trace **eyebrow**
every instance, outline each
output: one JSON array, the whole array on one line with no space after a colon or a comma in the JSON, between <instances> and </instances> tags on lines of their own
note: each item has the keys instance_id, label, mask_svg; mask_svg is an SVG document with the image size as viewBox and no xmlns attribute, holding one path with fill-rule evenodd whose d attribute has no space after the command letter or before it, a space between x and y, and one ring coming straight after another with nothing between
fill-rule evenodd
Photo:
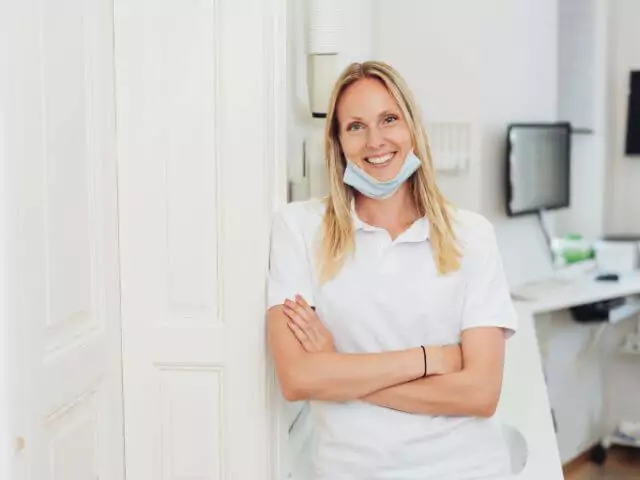
<instances>
[{"instance_id":1,"label":"eyebrow","mask_svg":"<svg viewBox=\"0 0 640 480\"><path fill-rule=\"evenodd\" d=\"M396 115L400 115L400 111L390 110L385 110L378 115L378 118L384 117L391 114ZM363 119L359 117L355 116L353 116L348 118L348 122L357 121L363 121Z\"/></svg>"}]
</instances>

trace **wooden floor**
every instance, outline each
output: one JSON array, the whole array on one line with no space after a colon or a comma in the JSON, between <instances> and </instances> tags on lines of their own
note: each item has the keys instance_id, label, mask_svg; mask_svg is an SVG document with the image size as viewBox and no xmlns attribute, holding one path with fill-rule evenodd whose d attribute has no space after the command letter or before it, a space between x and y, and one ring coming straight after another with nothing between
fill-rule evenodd
<instances>
[{"instance_id":1,"label":"wooden floor","mask_svg":"<svg viewBox=\"0 0 640 480\"><path fill-rule=\"evenodd\" d=\"M586 462L572 469L566 473L565 480L640 480L640 449L614 447L609 450L605 465L601 466Z\"/></svg>"}]
</instances>

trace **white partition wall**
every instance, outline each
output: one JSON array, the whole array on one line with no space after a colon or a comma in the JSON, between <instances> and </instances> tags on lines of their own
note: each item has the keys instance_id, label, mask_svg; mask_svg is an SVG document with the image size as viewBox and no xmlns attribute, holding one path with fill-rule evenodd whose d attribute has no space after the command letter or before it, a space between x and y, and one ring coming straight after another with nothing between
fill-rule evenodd
<instances>
[{"instance_id":1,"label":"white partition wall","mask_svg":"<svg viewBox=\"0 0 640 480\"><path fill-rule=\"evenodd\" d=\"M284 175L278 162L283 161L284 129L284 3L279 0L116 0L116 57L119 148L120 232L122 259L123 341L127 478L134 480L264 480L278 467L269 460L272 445L271 412L264 332L265 284L271 216L275 198L284 199Z\"/></svg>"}]
</instances>

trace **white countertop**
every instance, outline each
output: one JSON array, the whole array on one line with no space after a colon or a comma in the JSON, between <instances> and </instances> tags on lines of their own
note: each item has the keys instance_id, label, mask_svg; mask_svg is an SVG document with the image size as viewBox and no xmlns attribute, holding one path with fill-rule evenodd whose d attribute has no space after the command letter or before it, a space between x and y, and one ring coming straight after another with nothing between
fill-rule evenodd
<instances>
[{"instance_id":1,"label":"white countertop","mask_svg":"<svg viewBox=\"0 0 640 480\"><path fill-rule=\"evenodd\" d=\"M515 289L514 294L514 300L518 310L527 309L533 314L562 310L573 306L595 302L612 298L640 294L640 271L620 276L619 281L595 281L595 274L588 274L572 278L563 279L557 278L533 282Z\"/></svg>"}]
</instances>

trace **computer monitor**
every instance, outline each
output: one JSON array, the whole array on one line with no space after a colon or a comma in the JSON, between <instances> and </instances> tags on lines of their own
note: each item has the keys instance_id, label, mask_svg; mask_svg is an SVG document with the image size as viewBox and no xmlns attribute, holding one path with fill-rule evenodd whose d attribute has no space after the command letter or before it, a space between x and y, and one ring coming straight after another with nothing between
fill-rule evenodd
<instances>
[{"instance_id":1,"label":"computer monitor","mask_svg":"<svg viewBox=\"0 0 640 480\"><path fill-rule=\"evenodd\" d=\"M557 123L514 124L508 125L507 140L506 171L506 208L508 216L515 216L568 207L570 203L570 161L571 127L569 123L559 122Z\"/></svg>"},{"instance_id":2,"label":"computer monitor","mask_svg":"<svg viewBox=\"0 0 640 480\"><path fill-rule=\"evenodd\" d=\"M630 74L630 90L628 99L627 122L627 126L625 148L626 155L640 155L640 71L632 71Z\"/></svg>"}]
</instances>

